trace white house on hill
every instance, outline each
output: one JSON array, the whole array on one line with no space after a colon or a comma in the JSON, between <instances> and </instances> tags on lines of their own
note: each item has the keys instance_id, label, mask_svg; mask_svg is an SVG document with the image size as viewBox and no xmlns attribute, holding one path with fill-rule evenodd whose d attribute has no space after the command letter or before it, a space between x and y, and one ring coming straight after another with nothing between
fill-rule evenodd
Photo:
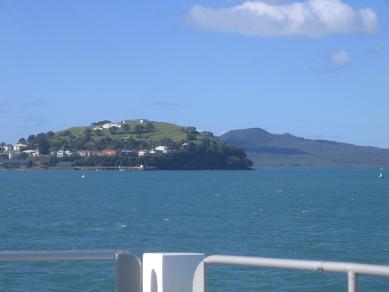
<instances>
[{"instance_id":1,"label":"white house on hill","mask_svg":"<svg viewBox=\"0 0 389 292\"><path fill-rule=\"evenodd\" d=\"M22 152L28 154L28 156L33 157L39 157L40 155L39 150L26 150Z\"/></svg>"},{"instance_id":2,"label":"white house on hill","mask_svg":"<svg viewBox=\"0 0 389 292\"><path fill-rule=\"evenodd\" d=\"M158 146L154 149L157 151L165 153L165 154L169 152L169 148L166 146L161 145L159 146Z\"/></svg>"},{"instance_id":3,"label":"white house on hill","mask_svg":"<svg viewBox=\"0 0 389 292\"><path fill-rule=\"evenodd\" d=\"M103 124L102 128L107 129L114 127L121 128L122 126L125 122L126 121L121 121L119 122L113 123L109 123Z\"/></svg>"},{"instance_id":4,"label":"white house on hill","mask_svg":"<svg viewBox=\"0 0 389 292\"><path fill-rule=\"evenodd\" d=\"M139 150L138 152L138 156L141 157L141 156L145 156L150 153L149 152L148 150Z\"/></svg>"},{"instance_id":5,"label":"white house on hill","mask_svg":"<svg viewBox=\"0 0 389 292\"><path fill-rule=\"evenodd\" d=\"M13 147L13 150L16 151L20 151L25 148L27 148L27 145L19 143L17 145L16 143Z\"/></svg>"}]
</instances>

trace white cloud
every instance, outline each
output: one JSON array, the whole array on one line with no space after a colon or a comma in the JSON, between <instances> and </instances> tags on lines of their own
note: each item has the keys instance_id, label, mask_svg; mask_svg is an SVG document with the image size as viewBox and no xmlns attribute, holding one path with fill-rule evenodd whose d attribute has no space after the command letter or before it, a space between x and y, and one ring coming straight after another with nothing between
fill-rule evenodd
<instances>
[{"instance_id":1,"label":"white cloud","mask_svg":"<svg viewBox=\"0 0 389 292\"><path fill-rule=\"evenodd\" d=\"M350 65L351 63L351 59L347 51L343 50L340 50L333 52L330 54L329 53L328 59L338 67L345 67Z\"/></svg>"},{"instance_id":2,"label":"white cloud","mask_svg":"<svg viewBox=\"0 0 389 292\"><path fill-rule=\"evenodd\" d=\"M259 0L257 1L248 1L236 6L225 8L213 8L201 6L193 6L190 12L190 19L193 25L201 29L217 31L234 32L251 36L288 36L311 37L320 37L335 34L366 33L375 33L378 29L378 18L374 10L368 7L367 8L355 9L349 5L339 0L307 0L303 2L276 4Z\"/></svg>"}]
</instances>

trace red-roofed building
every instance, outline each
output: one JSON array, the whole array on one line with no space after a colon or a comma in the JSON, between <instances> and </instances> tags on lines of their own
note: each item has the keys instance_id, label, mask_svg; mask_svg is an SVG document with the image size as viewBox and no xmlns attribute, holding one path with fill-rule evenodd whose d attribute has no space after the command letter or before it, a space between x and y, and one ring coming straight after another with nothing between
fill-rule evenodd
<instances>
[{"instance_id":1,"label":"red-roofed building","mask_svg":"<svg viewBox=\"0 0 389 292\"><path fill-rule=\"evenodd\" d=\"M117 156L117 150L113 149L105 149L101 151L100 152L99 154L103 156Z\"/></svg>"}]
</instances>

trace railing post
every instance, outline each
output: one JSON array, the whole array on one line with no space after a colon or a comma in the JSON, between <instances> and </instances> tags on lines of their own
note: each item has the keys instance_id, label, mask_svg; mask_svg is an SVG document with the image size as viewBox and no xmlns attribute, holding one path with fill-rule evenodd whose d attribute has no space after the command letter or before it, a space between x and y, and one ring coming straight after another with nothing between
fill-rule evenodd
<instances>
[{"instance_id":1,"label":"railing post","mask_svg":"<svg viewBox=\"0 0 389 292\"><path fill-rule=\"evenodd\" d=\"M204 259L204 254L196 253L145 253L143 256L142 269L143 267L143 288L144 292L193 292L193 279L195 271L199 264Z\"/></svg>"},{"instance_id":2,"label":"railing post","mask_svg":"<svg viewBox=\"0 0 389 292\"><path fill-rule=\"evenodd\" d=\"M352 271L349 271L348 274L348 292L358 292L358 274Z\"/></svg>"},{"instance_id":3,"label":"railing post","mask_svg":"<svg viewBox=\"0 0 389 292\"><path fill-rule=\"evenodd\" d=\"M127 253L117 253L116 256L117 263L116 272L116 292L142 292L141 277L141 263L137 257L131 254Z\"/></svg>"},{"instance_id":4,"label":"railing post","mask_svg":"<svg viewBox=\"0 0 389 292\"><path fill-rule=\"evenodd\" d=\"M193 279L193 291L191 292L205 292L205 271L206 265L204 261L201 261L198 265L195 271Z\"/></svg>"}]
</instances>

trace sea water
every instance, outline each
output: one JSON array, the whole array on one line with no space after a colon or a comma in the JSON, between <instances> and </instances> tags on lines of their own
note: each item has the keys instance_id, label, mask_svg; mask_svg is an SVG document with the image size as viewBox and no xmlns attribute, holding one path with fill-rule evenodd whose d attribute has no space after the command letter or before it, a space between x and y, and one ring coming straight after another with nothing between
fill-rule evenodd
<instances>
[{"instance_id":1,"label":"sea water","mask_svg":"<svg viewBox=\"0 0 389 292\"><path fill-rule=\"evenodd\" d=\"M58 250L81 249L127 249L140 256L145 252L202 252L208 255L219 254L357 262L389 265L389 180L378 178L377 169L320 169L298 168L266 168L253 171L156 171L152 172L78 171L0 171L0 250ZM0 263L0 291L114 291L115 263L110 261L30 262ZM319 273L252 268L212 266L207 269L207 291L347 291L347 274ZM360 276L361 291L389 291L389 279Z\"/></svg>"}]
</instances>

